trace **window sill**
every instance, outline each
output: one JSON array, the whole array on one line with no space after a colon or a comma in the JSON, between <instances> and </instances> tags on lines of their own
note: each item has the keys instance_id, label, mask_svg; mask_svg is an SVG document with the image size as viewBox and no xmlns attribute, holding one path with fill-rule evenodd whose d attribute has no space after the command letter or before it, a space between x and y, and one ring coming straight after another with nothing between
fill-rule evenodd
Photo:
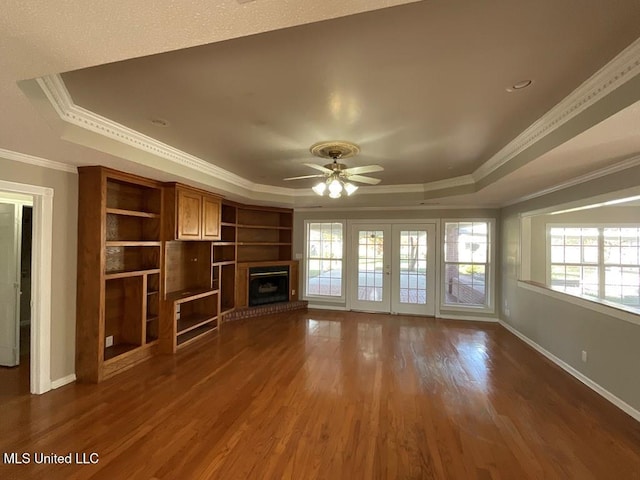
<instances>
[{"instance_id":1,"label":"window sill","mask_svg":"<svg viewBox=\"0 0 640 480\"><path fill-rule=\"evenodd\" d=\"M640 326L640 311L631 307L627 307L602 300L586 297L578 296L555 290L544 284L533 281L518 280L517 285L521 288L548 296L578 306Z\"/></svg>"}]
</instances>

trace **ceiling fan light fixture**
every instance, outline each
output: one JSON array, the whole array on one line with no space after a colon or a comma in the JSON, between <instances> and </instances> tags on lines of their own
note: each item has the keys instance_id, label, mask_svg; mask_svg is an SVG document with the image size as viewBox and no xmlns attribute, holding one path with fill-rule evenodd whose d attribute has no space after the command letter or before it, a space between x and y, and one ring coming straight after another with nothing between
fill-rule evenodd
<instances>
[{"instance_id":1,"label":"ceiling fan light fixture","mask_svg":"<svg viewBox=\"0 0 640 480\"><path fill-rule=\"evenodd\" d=\"M340 192L330 192L329 195L330 198L335 199L342 197Z\"/></svg>"},{"instance_id":2,"label":"ceiling fan light fixture","mask_svg":"<svg viewBox=\"0 0 640 480\"><path fill-rule=\"evenodd\" d=\"M331 198L338 198L342 192L343 188L342 183L338 178L334 178L329 184L329 191L330 193ZM331 195L338 195L336 197L332 196Z\"/></svg>"},{"instance_id":3,"label":"ceiling fan light fixture","mask_svg":"<svg viewBox=\"0 0 640 480\"><path fill-rule=\"evenodd\" d=\"M327 187L326 186L326 182L320 182L311 188L317 194L321 196L323 195Z\"/></svg>"},{"instance_id":4,"label":"ceiling fan light fixture","mask_svg":"<svg viewBox=\"0 0 640 480\"><path fill-rule=\"evenodd\" d=\"M344 184L344 188L346 192L349 196L353 194L358 188L359 187L351 183L348 182Z\"/></svg>"}]
</instances>

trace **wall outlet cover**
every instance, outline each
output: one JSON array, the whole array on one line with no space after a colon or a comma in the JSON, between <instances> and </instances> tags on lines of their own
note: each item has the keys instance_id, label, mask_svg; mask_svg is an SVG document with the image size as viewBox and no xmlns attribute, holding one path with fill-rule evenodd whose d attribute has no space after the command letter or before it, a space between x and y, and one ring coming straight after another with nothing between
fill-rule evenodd
<instances>
[{"instance_id":1,"label":"wall outlet cover","mask_svg":"<svg viewBox=\"0 0 640 480\"><path fill-rule=\"evenodd\" d=\"M113 336L107 336L105 339L105 348L108 348L113 346L114 340Z\"/></svg>"}]
</instances>

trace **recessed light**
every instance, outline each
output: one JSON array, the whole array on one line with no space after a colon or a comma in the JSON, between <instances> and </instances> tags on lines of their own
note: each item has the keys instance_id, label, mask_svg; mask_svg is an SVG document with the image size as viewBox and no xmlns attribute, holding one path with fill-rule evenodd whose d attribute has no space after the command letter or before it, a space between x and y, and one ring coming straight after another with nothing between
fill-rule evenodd
<instances>
[{"instance_id":1,"label":"recessed light","mask_svg":"<svg viewBox=\"0 0 640 480\"><path fill-rule=\"evenodd\" d=\"M155 126L162 127L167 127L169 126L169 122L167 120L159 118L153 118L149 121Z\"/></svg>"},{"instance_id":2,"label":"recessed light","mask_svg":"<svg viewBox=\"0 0 640 480\"><path fill-rule=\"evenodd\" d=\"M533 81L530 79L526 79L528 80L523 80L515 83L511 86L506 88L506 91L511 93L522 90L532 85Z\"/></svg>"}]
</instances>

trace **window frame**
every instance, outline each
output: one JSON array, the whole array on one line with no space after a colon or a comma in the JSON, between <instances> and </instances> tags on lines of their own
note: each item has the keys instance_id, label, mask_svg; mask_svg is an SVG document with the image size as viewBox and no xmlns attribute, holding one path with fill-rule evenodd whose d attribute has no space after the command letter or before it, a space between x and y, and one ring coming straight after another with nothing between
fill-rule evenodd
<instances>
[{"instance_id":1,"label":"window frame","mask_svg":"<svg viewBox=\"0 0 640 480\"><path fill-rule=\"evenodd\" d=\"M440 265L439 286L440 292L439 311L450 311L471 312L491 314L495 314L495 267L494 265L496 257L496 219L492 218L478 217L473 217L469 218L441 218L440 247ZM447 223L487 223L487 254L486 263L470 262L446 262L446 229ZM459 263L481 265L485 265L485 296L486 302L484 305L474 304L456 304L446 303L446 287L445 283L446 273L446 266L449 264L461 264Z\"/></svg>"},{"instance_id":2,"label":"window frame","mask_svg":"<svg viewBox=\"0 0 640 480\"><path fill-rule=\"evenodd\" d=\"M545 260L545 277L546 287L553 291L590 301L595 301L611 307L616 308L636 314L640 314L640 306L630 305L613 301L606 298L606 268L611 267L628 268L640 268L640 258L637 265L617 264L606 264L604 256L605 245L604 242L604 230L608 228L635 228L640 229L640 223L619 222L611 223L570 223L546 223L545 242L546 257ZM593 228L598 229L598 262L589 264L585 263L578 264L572 263L558 263L552 264L551 257L551 228ZM598 270L598 296L594 296L577 294L554 288L551 282L551 275L552 265L566 265L595 266Z\"/></svg>"},{"instance_id":3,"label":"window frame","mask_svg":"<svg viewBox=\"0 0 640 480\"><path fill-rule=\"evenodd\" d=\"M346 299L345 270L346 272L346 245L347 241L346 222L344 219L329 219L325 220L309 219L304 219L304 234L303 263L302 267L303 277L303 299L315 302L338 303L344 303ZM328 295L323 295L309 294L308 289L309 242L309 233L311 224L341 224L342 228L342 249L340 262L342 263L341 274L341 287L340 296Z\"/></svg>"}]
</instances>

